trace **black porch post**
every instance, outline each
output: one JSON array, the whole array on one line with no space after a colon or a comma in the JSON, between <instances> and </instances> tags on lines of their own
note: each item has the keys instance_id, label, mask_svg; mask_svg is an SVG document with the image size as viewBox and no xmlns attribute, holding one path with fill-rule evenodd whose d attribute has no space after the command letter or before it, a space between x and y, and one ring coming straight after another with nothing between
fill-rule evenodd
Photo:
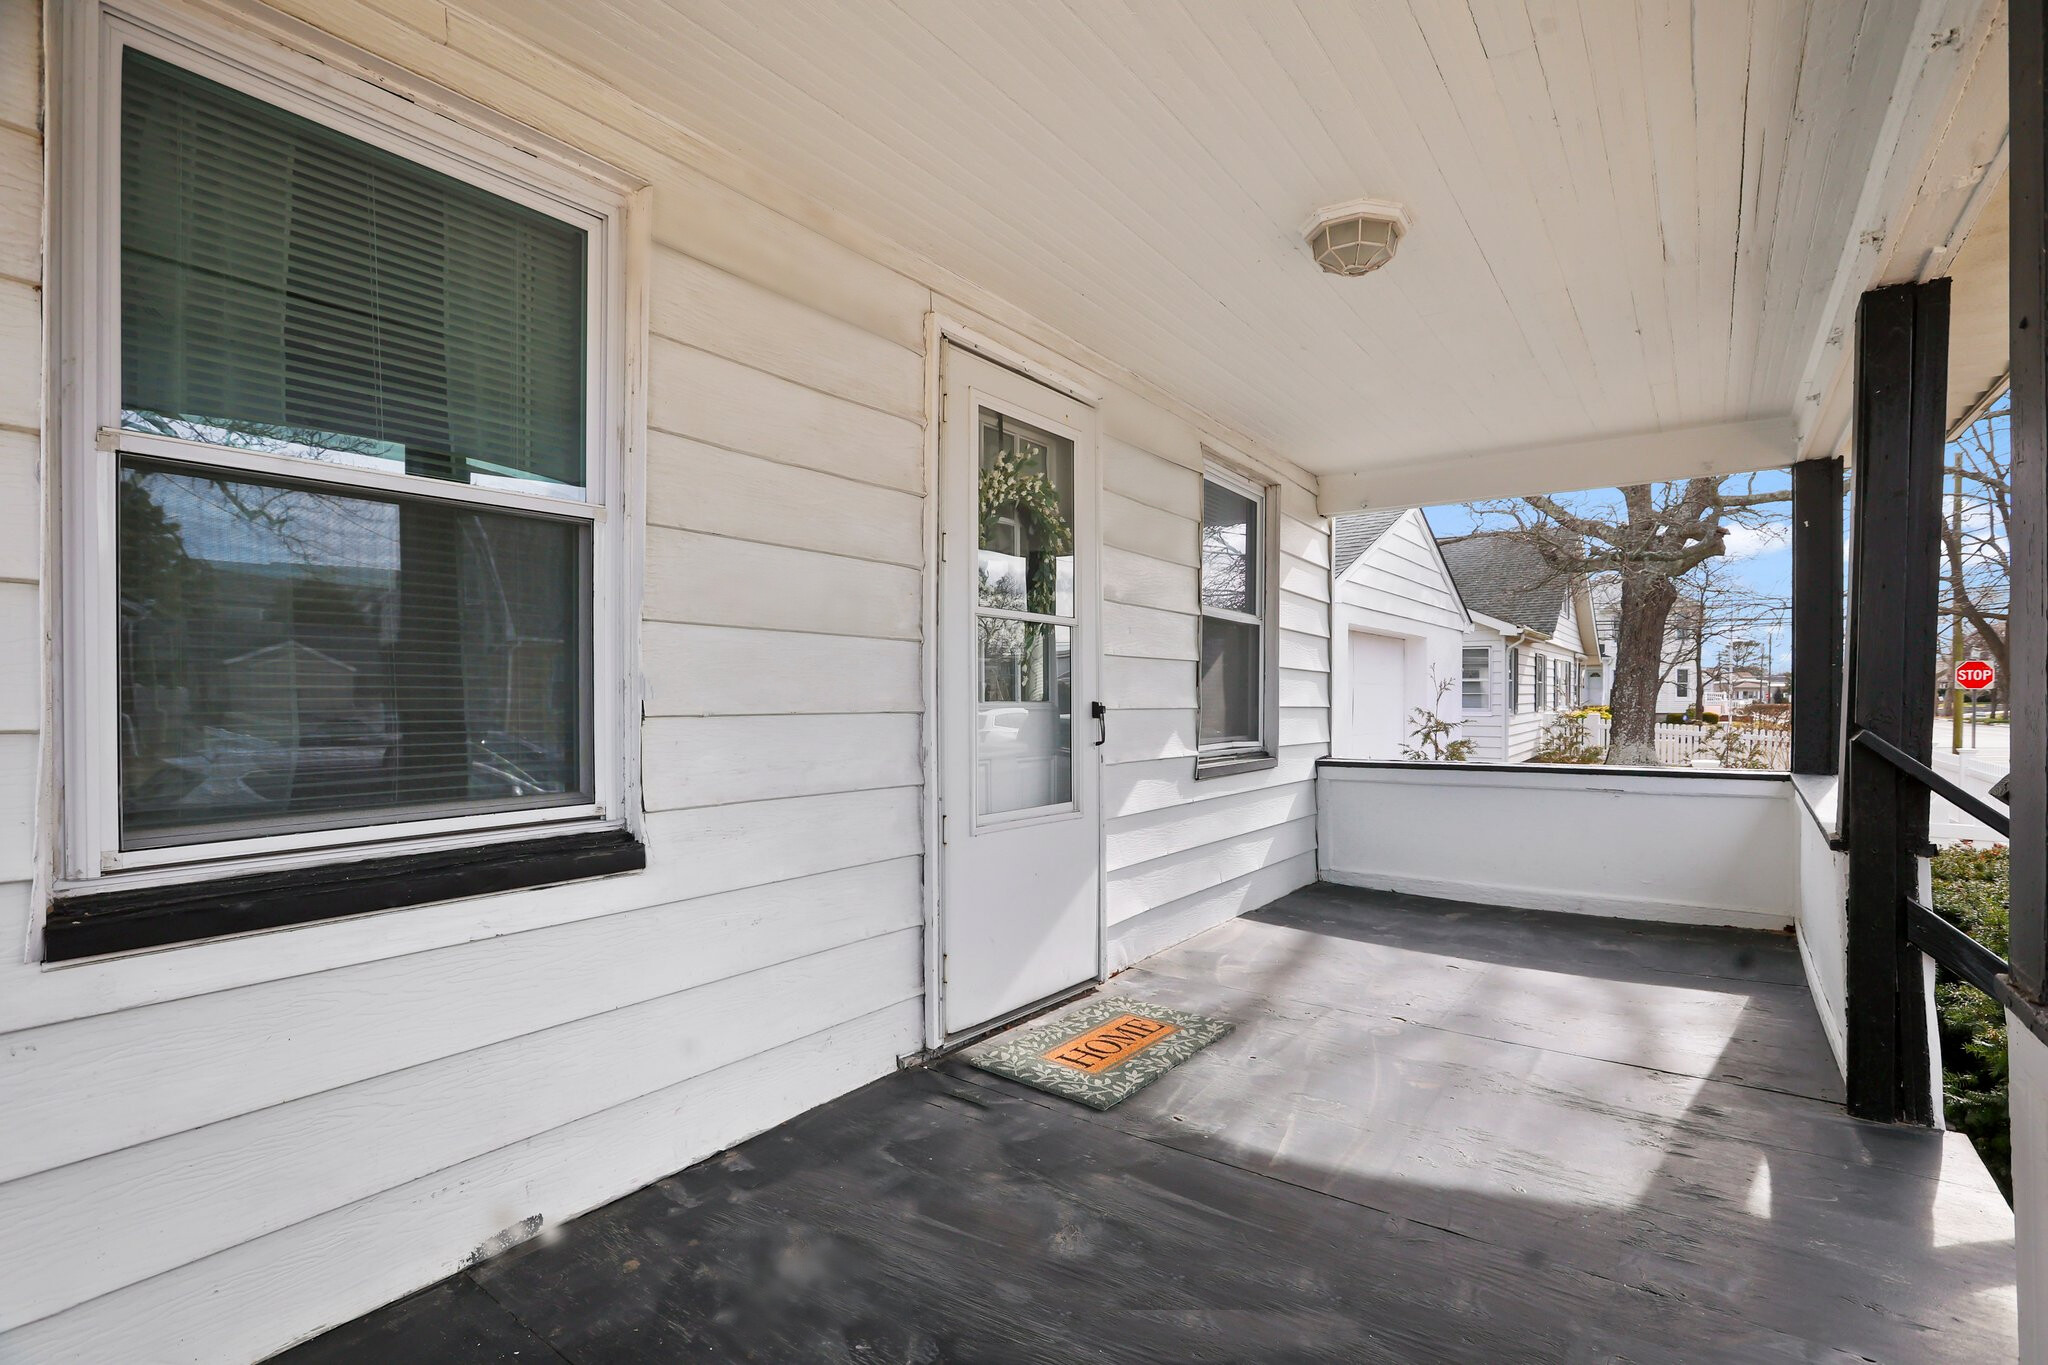
<instances>
[{"instance_id":1,"label":"black porch post","mask_svg":"<svg viewBox=\"0 0 2048 1365\"><path fill-rule=\"evenodd\" d=\"M2026 999L2039 1002L2048 980L2048 774L2048 231L2043 228L2048 209L2048 23L2041 0L2014 0L2010 8L2009 59L2011 127L2010 296L2012 417L2011 434L2010 611L2008 633L2009 680L2000 680L2011 710L2010 972L2012 986Z\"/></svg>"},{"instance_id":2,"label":"black porch post","mask_svg":"<svg viewBox=\"0 0 2048 1365\"><path fill-rule=\"evenodd\" d=\"M1848 700L1850 731L1869 730L1925 763L1931 758L1941 478L1945 434L1949 283L1941 280L1865 293L1858 311L1855 389L1855 523ZM1848 1100L1858 1117L1926 1124L1933 1118L1922 957L1906 940L1905 898L1917 892L1917 858L1927 841L1927 791L1865 749L1850 749L1841 803L1850 859L1848 919Z\"/></svg>"},{"instance_id":3,"label":"black porch post","mask_svg":"<svg viewBox=\"0 0 2048 1365\"><path fill-rule=\"evenodd\" d=\"M1792 617L1791 772L1826 775L1838 772L1844 636L1843 613L1843 461L1837 458L1801 461L1793 466L1792 535L1793 576Z\"/></svg>"}]
</instances>

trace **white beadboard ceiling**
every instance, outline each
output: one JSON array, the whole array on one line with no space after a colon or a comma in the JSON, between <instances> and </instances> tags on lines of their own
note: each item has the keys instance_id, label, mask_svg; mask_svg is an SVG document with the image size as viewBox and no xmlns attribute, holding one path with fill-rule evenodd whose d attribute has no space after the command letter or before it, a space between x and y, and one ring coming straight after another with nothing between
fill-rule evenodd
<instances>
[{"instance_id":1,"label":"white beadboard ceiling","mask_svg":"<svg viewBox=\"0 0 2048 1365\"><path fill-rule=\"evenodd\" d=\"M1924 66L1950 86L1969 65L1944 49L1981 42L1992 7L1969 0L1138 0L578 0L499 0L489 16L850 219L974 283L1317 473L1424 468L1445 458L1762 418L1798 418L1804 390L1831 385L1840 348L1825 345L1845 271L1878 269L1855 252L1859 225L1883 207L1886 159L1924 156L1928 121L1954 118L1952 93L1917 124L1898 95ZM1296 232L1311 209L1364 194L1401 201L1415 224L1391 267L1360 280L1321 275Z\"/></svg>"}]
</instances>

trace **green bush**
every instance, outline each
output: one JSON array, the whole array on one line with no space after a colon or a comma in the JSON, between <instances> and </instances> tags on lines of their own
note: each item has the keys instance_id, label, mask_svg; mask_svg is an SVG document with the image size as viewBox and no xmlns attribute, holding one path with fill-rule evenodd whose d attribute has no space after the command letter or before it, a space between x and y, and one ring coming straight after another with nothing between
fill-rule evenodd
<instances>
[{"instance_id":1,"label":"green bush","mask_svg":"<svg viewBox=\"0 0 2048 1365\"><path fill-rule=\"evenodd\" d=\"M1701 722L1710 725L1715 725L1720 723L1722 718L1719 713L1711 711L1702 711L1700 715Z\"/></svg>"},{"instance_id":2,"label":"green bush","mask_svg":"<svg viewBox=\"0 0 2048 1365\"><path fill-rule=\"evenodd\" d=\"M2006 1022L2002 1006L1976 988L1941 973L1936 989L1944 1079L1944 1106L1947 1125L1968 1135L2001 1190L2011 1199L2011 1161ZM2004 845L1985 848L1958 846L1941 850L1932 861L1934 910L2003 958L2009 951L2009 854Z\"/></svg>"},{"instance_id":3,"label":"green bush","mask_svg":"<svg viewBox=\"0 0 2048 1365\"><path fill-rule=\"evenodd\" d=\"M1591 743L1585 725L1583 712L1555 714L1543 727L1536 750L1528 761L1534 763L1569 764L1598 764L1604 761L1604 749Z\"/></svg>"}]
</instances>

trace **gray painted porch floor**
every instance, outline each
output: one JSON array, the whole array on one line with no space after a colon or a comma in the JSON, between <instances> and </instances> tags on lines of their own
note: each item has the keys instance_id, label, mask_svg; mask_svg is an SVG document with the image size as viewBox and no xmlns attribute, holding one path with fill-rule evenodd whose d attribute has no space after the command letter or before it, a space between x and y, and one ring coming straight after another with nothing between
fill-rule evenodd
<instances>
[{"instance_id":1,"label":"gray painted porch floor","mask_svg":"<svg viewBox=\"0 0 2048 1365\"><path fill-rule=\"evenodd\" d=\"M2000 1361L2014 1358L2012 1215L1963 1138L1851 1121L1789 937L1505 911L1317 885L1160 955L1117 977L1112 990L1237 1021L1238 1031L1116 1109L1102 1115L954 1063L893 1075L568 1224L553 1242L529 1244L288 1352L289 1362L785 1362Z\"/></svg>"}]
</instances>

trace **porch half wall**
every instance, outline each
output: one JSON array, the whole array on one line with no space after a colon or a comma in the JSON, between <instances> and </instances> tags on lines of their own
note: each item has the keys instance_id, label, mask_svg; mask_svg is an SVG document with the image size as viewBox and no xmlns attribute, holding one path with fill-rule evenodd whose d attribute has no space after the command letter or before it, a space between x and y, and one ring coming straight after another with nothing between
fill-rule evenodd
<instances>
[{"instance_id":1,"label":"porch half wall","mask_svg":"<svg viewBox=\"0 0 2048 1365\"><path fill-rule=\"evenodd\" d=\"M1271 770L1194 782L1200 487L1204 444L1242 445L1032 323L951 282L879 263L823 208L798 223L694 167L692 140L598 81L453 9L335 0L288 0L289 15L646 180L653 220L639 280L649 300L642 673L645 872L46 969L31 950L51 827L44 626L53 608L41 419L42 17L34 0L0 0L0 660L0 1129L0 1360L249 1361L348 1319L883 1074L926 1043L927 684L929 319L936 311L1084 382L1103 398L1106 881L1112 967L1121 965L1314 880L1315 764L1329 743L1328 537L1306 480L1280 460L1280 762Z\"/></svg>"},{"instance_id":2,"label":"porch half wall","mask_svg":"<svg viewBox=\"0 0 2048 1365\"><path fill-rule=\"evenodd\" d=\"M1495 905L1669 922L1782 930L1793 928L1799 917L1799 837L1790 782L1781 774L1660 773L1652 770L1474 765L1329 763L1320 767L1320 844L1324 879L1351 885Z\"/></svg>"}]
</instances>

